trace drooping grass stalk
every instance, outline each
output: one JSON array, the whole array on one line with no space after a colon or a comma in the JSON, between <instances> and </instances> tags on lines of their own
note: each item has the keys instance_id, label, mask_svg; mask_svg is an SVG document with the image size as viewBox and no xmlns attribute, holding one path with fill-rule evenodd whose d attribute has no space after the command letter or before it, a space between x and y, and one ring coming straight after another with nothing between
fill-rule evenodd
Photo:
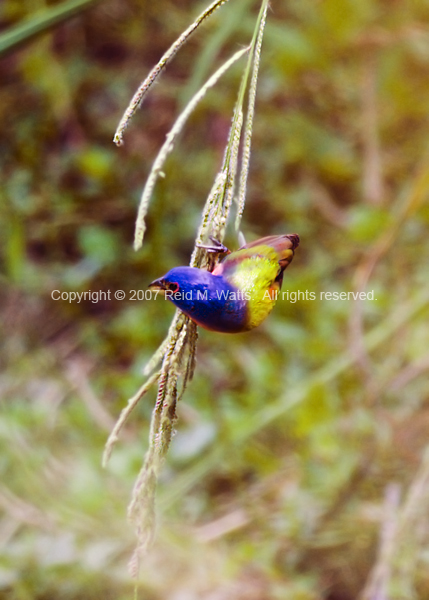
<instances>
[{"instance_id":1,"label":"drooping grass stalk","mask_svg":"<svg viewBox=\"0 0 429 600\"><path fill-rule=\"evenodd\" d=\"M205 20L219 7L229 0L214 0L179 37L165 53L146 78L141 84L133 97L122 118L118 126L114 136L114 141L117 146L122 145L124 132L128 125L130 120L142 102L144 97L153 83L167 65L191 35L201 24Z\"/></svg>"},{"instance_id":2,"label":"drooping grass stalk","mask_svg":"<svg viewBox=\"0 0 429 600\"><path fill-rule=\"evenodd\" d=\"M238 160L238 154L242 128L244 100L250 73L252 73L247 107L246 124L243 143L243 154L241 166L239 196L239 211L237 215L236 229L238 229L241 216L244 208L249 162L255 99L261 49L268 5L268 0L263 0L255 28L246 66L243 74L236 104L229 138L222 167L217 177L212 191L207 200L201 225L197 235L195 248L190 262L191 266L202 266L201 262L203 254L198 247L208 236L208 225L213 219L216 224L212 232L216 238L222 241L224 233L224 228L228 217L232 199ZM216 206L219 206L219 201L222 206L222 216L218 215L218 221L216 221Z\"/></svg>"},{"instance_id":3,"label":"drooping grass stalk","mask_svg":"<svg viewBox=\"0 0 429 600\"><path fill-rule=\"evenodd\" d=\"M162 172L162 168L168 156L173 149L175 140L183 128L187 120L191 114L210 88L214 86L222 75L238 60L249 50L246 48L237 52L216 71L207 81L193 97L189 102L174 124L172 128L166 137L166 141L161 148L154 162L142 193L136 223L134 245L135 251L141 248L146 227L145 220L151 196L157 180Z\"/></svg>"},{"instance_id":4,"label":"drooping grass stalk","mask_svg":"<svg viewBox=\"0 0 429 600\"><path fill-rule=\"evenodd\" d=\"M257 84L262 43L265 26L268 3L265 3L259 17L259 25L255 31L257 37L253 57L251 82L250 83L248 97L247 114L243 139L241 171L237 199L237 211L235 227L238 232L244 208L246 197L247 184L250 162L251 140L252 136Z\"/></svg>"},{"instance_id":5,"label":"drooping grass stalk","mask_svg":"<svg viewBox=\"0 0 429 600\"><path fill-rule=\"evenodd\" d=\"M136 482L128 512L130 520L135 524L138 541L131 563L133 572L137 571L141 556L146 551L154 537L155 525L155 498L157 482L162 464L170 446L176 419L176 406L194 372L196 348L198 333L196 324L181 312L177 311L165 340L148 363L147 374L159 368L131 400L123 411L106 445L105 457L107 461L120 430L134 407L144 393L158 380L157 400L152 415L148 449L143 465ZM247 51L248 59L242 76L222 164L205 204L190 263L194 267L207 268L213 259L201 245L211 236L222 242L232 203L239 162L239 151L242 140L243 121L246 126L242 165L248 171L257 78L263 31L269 0L263 0L250 47L238 52L219 68L216 72L194 96L176 121L155 161L144 189L136 225L135 244L136 250L141 246L145 228L144 219L152 192L163 165L173 146L173 142L183 127L189 115L210 87L214 85L225 71ZM224 2L213 2L189 29L171 47L138 90L119 125L115 138L116 143L121 143L123 130L153 81L199 23ZM241 213L244 206L245 189L248 172L240 174ZM251 114L245 114L245 102L248 89L247 109Z\"/></svg>"},{"instance_id":6,"label":"drooping grass stalk","mask_svg":"<svg viewBox=\"0 0 429 600\"><path fill-rule=\"evenodd\" d=\"M192 376L195 365L195 353L197 337L197 325L182 313L177 311L169 331L168 344L163 359L159 379L158 395L152 415L149 440L149 448L146 454L142 468L137 478L128 510L128 516L131 522L135 524L138 541L135 551L130 563L131 567L139 564L140 558L147 550L154 538L155 526L155 499L157 483L163 461L169 449L174 430L176 418L176 406L180 395L178 389L179 378L183 377L182 394L187 382Z\"/></svg>"},{"instance_id":7,"label":"drooping grass stalk","mask_svg":"<svg viewBox=\"0 0 429 600\"><path fill-rule=\"evenodd\" d=\"M118 440L118 436L132 411L141 399L159 378L161 372L157 372L150 377L140 388L133 397L129 399L126 407L121 412L120 416L110 434L106 444L102 462L103 466L106 466L111 454L114 445Z\"/></svg>"}]
</instances>

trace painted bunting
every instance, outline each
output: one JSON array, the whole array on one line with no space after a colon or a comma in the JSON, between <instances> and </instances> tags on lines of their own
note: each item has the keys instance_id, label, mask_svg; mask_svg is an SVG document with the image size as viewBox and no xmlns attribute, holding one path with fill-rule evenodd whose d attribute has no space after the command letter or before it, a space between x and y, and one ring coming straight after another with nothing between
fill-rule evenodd
<instances>
[{"instance_id":1,"label":"painted bunting","mask_svg":"<svg viewBox=\"0 0 429 600\"><path fill-rule=\"evenodd\" d=\"M171 302L199 325L208 330L227 333L236 333L250 330L262 323L274 307L282 283L284 271L292 260L295 250L299 244L299 237L296 233L276 236L268 236L242 246L239 250L232 252L214 239L214 246L202 246L211 252L222 253L226 256L215 266L212 272L192 267L177 267L172 269L162 277L152 282L148 287L162 291Z\"/></svg>"}]
</instances>

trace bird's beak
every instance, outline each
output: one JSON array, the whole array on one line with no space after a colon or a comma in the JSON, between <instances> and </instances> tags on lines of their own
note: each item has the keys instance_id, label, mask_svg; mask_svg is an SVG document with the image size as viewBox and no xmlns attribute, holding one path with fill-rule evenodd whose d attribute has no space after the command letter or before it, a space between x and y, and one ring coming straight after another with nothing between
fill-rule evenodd
<instances>
[{"instance_id":1,"label":"bird's beak","mask_svg":"<svg viewBox=\"0 0 429 600\"><path fill-rule=\"evenodd\" d=\"M162 292L166 290L167 289L163 278L158 278L160 279L155 280L148 285L148 288L151 288Z\"/></svg>"}]
</instances>

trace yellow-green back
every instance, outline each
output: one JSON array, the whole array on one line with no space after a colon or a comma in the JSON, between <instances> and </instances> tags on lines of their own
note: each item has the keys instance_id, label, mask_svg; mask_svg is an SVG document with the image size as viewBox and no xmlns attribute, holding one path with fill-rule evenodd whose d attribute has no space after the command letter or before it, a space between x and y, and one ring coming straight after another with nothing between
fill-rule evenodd
<instances>
[{"instance_id":1,"label":"yellow-green back","mask_svg":"<svg viewBox=\"0 0 429 600\"><path fill-rule=\"evenodd\" d=\"M251 329L257 326L268 316L275 304L276 298L273 287L279 289L275 284L275 280L280 271L277 252L269 246L263 245L247 249L247 248L235 252L226 258L223 264L223 276L243 293L248 301L248 322L247 329Z\"/></svg>"}]
</instances>

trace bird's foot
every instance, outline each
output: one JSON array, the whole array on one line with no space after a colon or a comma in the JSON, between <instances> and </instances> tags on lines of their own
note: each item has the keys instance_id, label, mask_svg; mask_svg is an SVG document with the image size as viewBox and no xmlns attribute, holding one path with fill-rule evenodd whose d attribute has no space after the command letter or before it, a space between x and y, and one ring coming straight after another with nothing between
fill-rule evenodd
<instances>
[{"instance_id":1,"label":"bird's foot","mask_svg":"<svg viewBox=\"0 0 429 600\"><path fill-rule=\"evenodd\" d=\"M209 272L213 271L217 263L218 259L218 255L227 255L231 253L231 251L217 239L211 236L208 236L212 243L212 245L198 244L197 247L200 248L205 249L209 254L207 267L206 267Z\"/></svg>"},{"instance_id":2,"label":"bird's foot","mask_svg":"<svg viewBox=\"0 0 429 600\"><path fill-rule=\"evenodd\" d=\"M209 235L209 239L212 241L212 245L210 245L198 244L197 247L200 248L205 249L207 252L215 254L230 254L231 252L227 247L218 240L215 238Z\"/></svg>"}]
</instances>

